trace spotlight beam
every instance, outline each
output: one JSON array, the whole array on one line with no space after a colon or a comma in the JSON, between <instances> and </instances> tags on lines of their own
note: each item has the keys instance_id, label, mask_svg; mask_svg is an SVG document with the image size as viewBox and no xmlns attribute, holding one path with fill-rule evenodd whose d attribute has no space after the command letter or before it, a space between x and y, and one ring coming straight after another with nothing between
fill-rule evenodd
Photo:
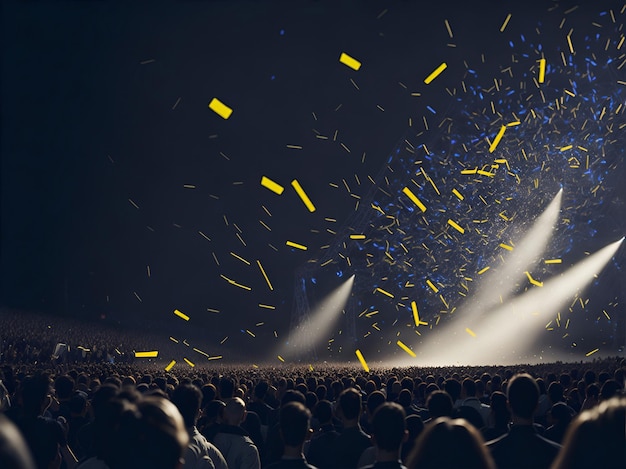
<instances>
[{"instance_id":1,"label":"spotlight beam","mask_svg":"<svg viewBox=\"0 0 626 469\"><path fill-rule=\"evenodd\" d=\"M449 365L453 364L480 365L491 363L495 358L499 363L516 362L532 353L529 347L537 335L544 331L546 321L555 316L559 310L571 300L572 296L587 287L609 262L623 242L624 238L608 245L572 267L558 277L547 280L542 287L537 287L499 307L488 312L484 321L478 324L468 323L465 318L459 317L455 323L453 331L447 329L443 336L441 332L434 336L432 340L418 349L418 356L433 365ZM469 326L476 333L475 337L470 336L464 329Z\"/></svg>"},{"instance_id":2,"label":"spotlight beam","mask_svg":"<svg viewBox=\"0 0 626 469\"><path fill-rule=\"evenodd\" d=\"M533 224L532 228L525 234L523 238L506 258L506 262L497 268L489 271L482 277L477 293L469 301L483 311L509 298L515 289L515 285L525 276L524 272L529 270L529 266L536 264L547 245L553 233L560 211L563 191L562 187L551 202Z\"/></svg>"},{"instance_id":3,"label":"spotlight beam","mask_svg":"<svg viewBox=\"0 0 626 469\"><path fill-rule=\"evenodd\" d=\"M280 355L300 355L309 352L323 340L328 338L329 333L348 301L354 281L355 275L353 275L321 301L321 303L310 312L304 323L290 332L288 341L280 347Z\"/></svg>"}]
</instances>

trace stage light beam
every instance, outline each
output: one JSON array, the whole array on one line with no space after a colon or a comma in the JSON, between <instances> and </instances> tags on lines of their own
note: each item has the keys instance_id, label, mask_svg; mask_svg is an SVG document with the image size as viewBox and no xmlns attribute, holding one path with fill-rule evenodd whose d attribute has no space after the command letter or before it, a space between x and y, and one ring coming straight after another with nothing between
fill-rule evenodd
<instances>
[{"instance_id":1,"label":"stage light beam","mask_svg":"<svg viewBox=\"0 0 626 469\"><path fill-rule=\"evenodd\" d=\"M352 275L342 284L321 301L319 305L314 308L302 324L294 330L290 331L289 339L280 349L280 354L292 358L305 353L309 353L318 344L327 339L330 331L346 305L350 295L354 281L355 275Z\"/></svg>"}]
</instances>

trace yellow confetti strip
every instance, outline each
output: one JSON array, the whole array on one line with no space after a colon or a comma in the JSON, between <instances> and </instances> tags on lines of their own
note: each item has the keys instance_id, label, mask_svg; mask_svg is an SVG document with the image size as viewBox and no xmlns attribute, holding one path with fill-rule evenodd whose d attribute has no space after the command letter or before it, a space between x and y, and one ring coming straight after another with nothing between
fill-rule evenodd
<instances>
[{"instance_id":1,"label":"yellow confetti strip","mask_svg":"<svg viewBox=\"0 0 626 469\"><path fill-rule=\"evenodd\" d=\"M444 61L442 64L438 66L435 70L424 79L424 83L428 85L429 84L436 78L447 68L447 65Z\"/></svg>"},{"instance_id":2,"label":"yellow confetti strip","mask_svg":"<svg viewBox=\"0 0 626 469\"><path fill-rule=\"evenodd\" d=\"M401 341L399 340L397 340L397 345L412 357L416 357L416 354L406 345Z\"/></svg>"},{"instance_id":3,"label":"yellow confetti strip","mask_svg":"<svg viewBox=\"0 0 626 469\"><path fill-rule=\"evenodd\" d=\"M476 337L476 335L471 329L467 328L464 330L473 337Z\"/></svg>"},{"instance_id":4,"label":"yellow confetti strip","mask_svg":"<svg viewBox=\"0 0 626 469\"><path fill-rule=\"evenodd\" d=\"M416 326L419 326L420 324L419 316L416 302L412 300L411 305L414 321Z\"/></svg>"},{"instance_id":5,"label":"yellow confetti strip","mask_svg":"<svg viewBox=\"0 0 626 469\"><path fill-rule=\"evenodd\" d=\"M307 208L310 212L314 212L316 209L315 207L297 180L294 179L291 183L292 186Z\"/></svg>"},{"instance_id":6,"label":"yellow confetti strip","mask_svg":"<svg viewBox=\"0 0 626 469\"><path fill-rule=\"evenodd\" d=\"M165 371L168 372L173 368L177 361L173 360L165 367Z\"/></svg>"},{"instance_id":7,"label":"yellow confetti strip","mask_svg":"<svg viewBox=\"0 0 626 469\"><path fill-rule=\"evenodd\" d=\"M452 220L450 219L449 218L447 223L451 226L456 230L462 234L464 234L465 230L465 229Z\"/></svg>"},{"instance_id":8,"label":"yellow confetti strip","mask_svg":"<svg viewBox=\"0 0 626 469\"><path fill-rule=\"evenodd\" d=\"M482 275L484 273L491 268L489 267L491 266L487 266L485 267L476 273L479 275Z\"/></svg>"},{"instance_id":9,"label":"yellow confetti strip","mask_svg":"<svg viewBox=\"0 0 626 469\"><path fill-rule=\"evenodd\" d=\"M439 291L439 289L428 279L427 278L426 282L429 287L436 293L440 292Z\"/></svg>"},{"instance_id":10,"label":"yellow confetti strip","mask_svg":"<svg viewBox=\"0 0 626 469\"><path fill-rule=\"evenodd\" d=\"M186 315L177 309L175 309L174 312L174 314L186 321L189 321L190 317Z\"/></svg>"},{"instance_id":11,"label":"yellow confetti strip","mask_svg":"<svg viewBox=\"0 0 626 469\"><path fill-rule=\"evenodd\" d=\"M561 152L569 150L573 148L573 145L566 145L568 146L561 147L560 150Z\"/></svg>"},{"instance_id":12,"label":"yellow confetti strip","mask_svg":"<svg viewBox=\"0 0 626 469\"><path fill-rule=\"evenodd\" d=\"M461 171L461 174L464 175L473 175L477 173L478 169L476 168L474 169L466 169Z\"/></svg>"},{"instance_id":13,"label":"yellow confetti strip","mask_svg":"<svg viewBox=\"0 0 626 469\"><path fill-rule=\"evenodd\" d=\"M258 306L262 308L274 310L276 309L276 306L263 304L259 303Z\"/></svg>"},{"instance_id":14,"label":"yellow confetti strip","mask_svg":"<svg viewBox=\"0 0 626 469\"><path fill-rule=\"evenodd\" d=\"M306 246L290 241L286 241L286 245L291 247L305 251L308 249Z\"/></svg>"},{"instance_id":15,"label":"yellow confetti strip","mask_svg":"<svg viewBox=\"0 0 626 469\"><path fill-rule=\"evenodd\" d=\"M394 298L394 295L388 292L387 291L377 287L375 291L377 291L391 298Z\"/></svg>"},{"instance_id":16,"label":"yellow confetti strip","mask_svg":"<svg viewBox=\"0 0 626 469\"><path fill-rule=\"evenodd\" d=\"M457 189L453 189L452 192L459 200L464 200L464 197Z\"/></svg>"},{"instance_id":17,"label":"yellow confetti strip","mask_svg":"<svg viewBox=\"0 0 626 469\"><path fill-rule=\"evenodd\" d=\"M208 360L218 360L223 358L224 357L220 355L218 356L209 357Z\"/></svg>"},{"instance_id":18,"label":"yellow confetti strip","mask_svg":"<svg viewBox=\"0 0 626 469\"><path fill-rule=\"evenodd\" d=\"M224 119L228 119L232 113L233 110L218 99L214 97L209 104L208 107Z\"/></svg>"},{"instance_id":19,"label":"yellow confetti strip","mask_svg":"<svg viewBox=\"0 0 626 469\"><path fill-rule=\"evenodd\" d=\"M546 59L540 59L539 62L539 73L538 82L540 83L544 83L545 78L546 64Z\"/></svg>"},{"instance_id":20,"label":"yellow confetti strip","mask_svg":"<svg viewBox=\"0 0 626 469\"><path fill-rule=\"evenodd\" d=\"M184 358L184 360L189 366L193 368L194 366L195 368L195 364L188 359L186 358Z\"/></svg>"},{"instance_id":21,"label":"yellow confetti strip","mask_svg":"<svg viewBox=\"0 0 626 469\"><path fill-rule=\"evenodd\" d=\"M513 247L503 243L502 242L499 246L504 249L509 250L507 251L512 251L513 249Z\"/></svg>"},{"instance_id":22,"label":"yellow confetti strip","mask_svg":"<svg viewBox=\"0 0 626 469\"><path fill-rule=\"evenodd\" d=\"M273 292L273 287L264 269L259 260L257 260L257 263L262 274L271 292L272 290Z\"/></svg>"},{"instance_id":23,"label":"yellow confetti strip","mask_svg":"<svg viewBox=\"0 0 626 469\"><path fill-rule=\"evenodd\" d=\"M512 16L513 15L509 13L505 19L500 29L501 34L506 28Z\"/></svg>"},{"instance_id":24,"label":"yellow confetti strip","mask_svg":"<svg viewBox=\"0 0 626 469\"><path fill-rule=\"evenodd\" d=\"M406 195L407 195L412 202L423 212L427 211L426 210L426 207L411 190L407 187L406 187L401 191Z\"/></svg>"},{"instance_id":25,"label":"yellow confetti strip","mask_svg":"<svg viewBox=\"0 0 626 469\"><path fill-rule=\"evenodd\" d=\"M142 352L135 352L135 358L153 358L157 357L159 352L157 351L144 351Z\"/></svg>"},{"instance_id":26,"label":"yellow confetti strip","mask_svg":"<svg viewBox=\"0 0 626 469\"><path fill-rule=\"evenodd\" d=\"M284 358L279 355L277 357L281 362L285 362Z\"/></svg>"},{"instance_id":27,"label":"yellow confetti strip","mask_svg":"<svg viewBox=\"0 0 626 469\"><path fill-rule=\"evenodd\" d=\"M356 71L358 71L362 65L360 61L359 61L347 54L343 52L342 52L339 59L340 62Z\"/></svg>"},{"instance_id":28,"label":"yellow confetti strip","mask_svg":"<svg viewBox=\"0 0 626 469\"><path fill-rule=\"evenodd\" d=\"M277 194L277 195L281 195L284 191L284 187L273 181L265 176L263 176L261 180L261 185L264 187Z\"/></svg>"},{"instance_id":29,"label":"yellow confetti strip","mask_svg":"<svg viewBox=\"0 0 626 469\"><path fill-rule=\"evenodd\" d=\"M587 353L586 354L585 356L588 357L593 354L599 351L599 348L597 348Z\"/></svg>"},{"instance_id":30,"label":"yellow confetti strip","mask_svg":"<svg viewBox=\"0 0 626 469\"><path fill-rule=\"evenodd\" d=\"M562 263L562 259L549 259L544 261L545 264L560 264Z\"/></svg>"},{"instance_id":31,"label":"yellow confetti strip","mask_svg":"<svg viewBox=\"0 0 626 469\"><path fill-rule=\"evenodd\" d=\"M366 236L363 234L351 234L349 239L358 240L366 239Z\"/></svg>"},{"instance_id":32,"label":"yellow confetti strip","mask_svg":"<svg viewBox=\"0 0 626 469\"><path fill-rule=\"evenodd\" d=\"M355 353L361 364L363 368L366 372L369 372L369 367L366 362L360 350L356 349Z\"/></svg>"},{"instance_id":33,"label":"yellow confetti strip","mask_svg":"<svg viewBox=\"0 0 626 469\"><path fill-rule=\"evenodd\" d=\"M192 348L194 351L209 358L209 354L208 354L205 352L201 350L194 347L195 348Z\"/></svg>"},{"instance_id":34,"label":"yellow confetti strip","mask_svg":"<svg viewBox=\"0 0 626 469\"><path fill-rule=\"evenodd\" d=\"M524 273L526 274L528 278L530 283L534 285L539 287L543 287L543 282L540 282L532 278L531 274L527 271Z\"/></svg>"},{"instance_id":35,"label":"yellow confetti strip","mask_svg":"<svg viewBox=\"0 0 626 469\"><path fill-rule=\"evenodd\" d=\"M489 150L490 153L493 153L503 136L506 130L506 125L502 125L498 133L491 144Z\"/></svg>"},{"instance_id":36,"label":"yellow confetti strip","mask_svg":"<svg viewBox=\"0 0 626 469\"><path fill-rule=\"evenodd\" d=\"M245 290L250 291L252 290L251 287L241 284L231 279L230 279L222 274L220 274L220 277L227 281L230 284L236 286Z\"/></svg>"},{"instance_id":37,"label":"yellow confetti strip","mask_svg":"<svg viewBox=\"0 0 626 469\"><path fill-rule=\"evenodd\" d=\"M417 327L420 325L428 325L428 323L420 320L416 302L412 300L411 305L414 320Z\"/></svg>"}]
</instances>

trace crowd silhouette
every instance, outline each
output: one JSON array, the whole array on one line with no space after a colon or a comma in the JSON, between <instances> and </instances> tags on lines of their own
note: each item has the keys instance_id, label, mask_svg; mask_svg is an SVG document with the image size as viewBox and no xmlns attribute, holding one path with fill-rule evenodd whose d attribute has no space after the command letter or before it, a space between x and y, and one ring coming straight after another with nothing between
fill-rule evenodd
<instances>
[{"instance_id":1,"label":"crowd silhouette","mask_svg":"<svg viewBox=\"0 0 626 469\"><path fill-rule=\"evenodd\" d=\"M177 368L165 373L163 365L115 362L103 355L87 360L80 356L61 361L44 352L43 338L3 335L0 380L0 468L128 469L133 468L281 469L298 468L340 469L357 468L555 468L626 468L626 395L624 391L625 360L620 357L597 359L589 362L510 366L386 368L366 372L360 368L327 365L313 368L286 364L280 367L216 366ZM101 350L119 347L119 338ZM73 338L53 337L70 344Z\"/></svg>"}]
</instances>

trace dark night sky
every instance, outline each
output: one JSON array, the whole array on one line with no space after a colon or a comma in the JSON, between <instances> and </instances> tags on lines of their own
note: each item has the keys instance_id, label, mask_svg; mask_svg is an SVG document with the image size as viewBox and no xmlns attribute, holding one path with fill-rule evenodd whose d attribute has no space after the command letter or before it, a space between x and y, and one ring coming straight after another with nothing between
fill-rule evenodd
<instances>
[{"instance_id":1,"label":"dark night sky","mask_svg":"<svg viewBox=\"0 0 626 469\"><path fill-rule=\"evenodd\" d=\"M542 21L555 27L573 2L559 2L557 12L547 13L551 1L295 1L170 1L148 2L2 1L2 235L0 301L3 306L90 318L141 319L150 322L179 321L171 313L176 307L189 315L210 342L246 329L255 330L260 340L273 340L273 331L286 335L292 307L294 271L332 238L326 218L335 218L337 227L353 210L355 200L336 193L328 185L359 175L377 174L392 149L408 130L408 118L420 120L428 105L443 110L451 102L445 87L458 87L467 62L478 63L485 52L484 73L510 55L508 41ZM613 8L618 13L623 1L587 2L568 18L568 27L589 28L589 14ZM309 214L288 185L296 177L319 209ZM281 199L258 185L262 174L282 183L287 188ZM206 107L215 96L235 110L229 120L222 119ZM421 80L442 61L449 63L446 72L426 90ZM343 51L364 62L357 73L337 61ZM276 289L271 293L253 265L261 259ZM309 246L309 252L292 251L283 245L287 238ZM220 274L252 287L248 293L223 281ZM331 138L338 131L337 143L320 140L312 129ZM508 13L513 15L505 34L498 31ZM252 268L229 255L231 251L253 262ZM454 38L447 36L444 18L453 26ZM276 305L276 311L260 310L258 303ZM410 97L411 91L422 92L421 98ZM301 145L303 150L288 149L286 145ZM211 238L210 243L198 234L200 230ZM349 154L338 143L343 142L351 149ZM235 236L239 229L246 246ZM261 218L273 231L261 227Z\"/></svg>"}]
</instances>

